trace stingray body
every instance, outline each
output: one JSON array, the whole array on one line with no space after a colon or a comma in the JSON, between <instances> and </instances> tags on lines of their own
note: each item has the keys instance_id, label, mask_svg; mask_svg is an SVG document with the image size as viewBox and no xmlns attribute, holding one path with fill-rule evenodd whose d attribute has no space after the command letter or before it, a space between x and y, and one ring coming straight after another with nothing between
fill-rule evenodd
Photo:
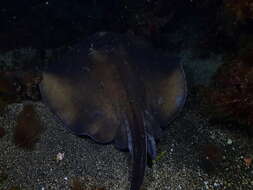
<instances>
[{"instance_id":1,"label":"stingray body","mask_svg":"<svg viewBox=\"0 0 253 190\"><path fill-rule=\"evenodd\" d=\"M85 40L80 43L67 55L66 55L55 64L51 64L43 73L43 79L40 85L40 89L43 100L63 122L63 124L75 134L80 136L88 136L99 143L114 143L115 147L119 149L128 149L131 154L133 162L132 167L131 186L131 190L139 190L142 184L145 172L146 163L148 154L154 160L156 156L156 144L155 140L161 135L162 130L176 115L181 109L184 104L186 96L186 84L183 70L177 58L167 56L157 50L153 49L147 42L133 36L124 35L109 33L98 33Z\"/></svg>"}]
</instances>

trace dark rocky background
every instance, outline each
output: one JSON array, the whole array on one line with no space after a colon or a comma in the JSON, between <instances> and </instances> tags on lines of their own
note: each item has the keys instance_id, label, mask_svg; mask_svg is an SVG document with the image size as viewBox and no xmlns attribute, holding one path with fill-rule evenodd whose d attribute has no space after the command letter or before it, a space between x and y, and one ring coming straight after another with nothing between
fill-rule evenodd
<instances>
[{"instance_id":1,"label":"dark rocky background","mask_svg":"<svg viewBox=\"0 0 253 190\"><path fill-rule=\"evenodd\" d=\"M238 34L246 32L251 33L249 25L253 23L251 16L244 18L244 22L236 23L237 17L234 9L226 8L227 0L173 0L169 1L163 0L140 0L136 1L130 0L109 0L105 1L99 0L91 0L87 1L75 0L71 1L63 0L25 0L19 1L17 0L1 1L0 14L0 35L1 49L11 49L19 47L29 46L39 48L53 48L72 43L93 33L102 30L118 32L124 32L131 31L137 34L146 36L157 42L157 45L169 48L169 44L160 44L164 40L158 41L162 36L174 32L183 25L186 25L185 32L189 31L188 25L206 33L205 37L199 38L199 41L208 41L214 43L215 48L233 48L236 44ZM233 6L242 6L235 3ZM232 14L228 14L229 10Z\"/></svg>"},{"instance_id":2,"label":"dark rocky background","mask_svg":"<svg viewBox=\"0 0 253 190\"><path fill-rule=\"evenodd\" d=\"M189 91L186 105L180 117L170 125L158 147L159 154L152 169L148 169L144 187L149 190L158 189L216 189L253 189L253 145L252 141L253 129L253 0L92 0L88 1L80 0L1 0L0 5L0 190L31 189L98 189L126 189L128 178L128 154L116 151L112 146L102 146L88 140L80 139L68 133L53 116L46 106L39 102L30 102L32 106L21 101L25 98L36 99L33 73L21 74L26 71L37 70L48 64L58 56L64 54L68 48L95 32L108 31L123 33L130 33L144 37L158 49L178 55L185 69ZM24 80L23 86L24 91L21 95L13 85L12 76L8 71L14 71L20 74ZM59 153L66 153L62 161L55 159ZM1 96L8 91L9 96Z\"/></svg>"}]
</instances>

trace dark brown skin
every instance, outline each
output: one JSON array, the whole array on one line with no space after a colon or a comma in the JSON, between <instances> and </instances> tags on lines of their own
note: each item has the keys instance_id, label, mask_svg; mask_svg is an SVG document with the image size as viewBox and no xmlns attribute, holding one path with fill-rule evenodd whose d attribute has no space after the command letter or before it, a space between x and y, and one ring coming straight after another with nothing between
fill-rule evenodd
<instances>
[{"instance_id":1,"label":"dark brown skin","mask_svg":"<svg viewBox=\"0 0 253 190\"><path fill-rule=\"evenodd\" d=\"M63 122L67 128L77 135L88 136L99 143L114 143L116 148L121 149L128 149L132 155L131 190L139 190L143 182L148 153L152 159L155 159L156 153L155 139L158 139L162 131L162 127L167 125L176 115L182 108L185 101L186 93L186 85L183 70L177 59L164 55L151 47L148 43L133 36L126 36L108 33L98 33L86 41L82 42L76 47L76 51L64 56L58 63L49 67L43 74L43 78L40 88L43 100L51 109Z\"/></svg>"},{"instance_id":2,"label":"dark brown skin","mask_svg":"<svg viewBox=\"0 0 253 190\"><path fill-rule=\"evenodd\" d=\"M120 79L124 88L125 89L128 101L128 104L126 112L128 121L129 135L131 138L131 143L129 143L129 149L131 150L132 160L133 161L132 166L131 186L130 190L140 190L144 178L147 159L147 136L146 130L144 124L144 115L142 111L143 105L139 100L138 102L138 96L142 97L145 103L145 95L144 90L142 84L140 80L137 76L138 76L134 69L131 68L127 60L119 58L117 60L118 62L123 61L124 63L118 65L118 70L120 75ZM119 53L120 57L124 57L124 55L120 55L125 53L123 52ZM135 85L128 85L132 80ZM127 57L124 58L127 59Z\"/></svg>"},{"instance_id":3,"label":"dark brown skin","mask_svg":"<svg viewBox=\"0 0 253 190\"><path fill-rule=\"evenodd\" d=\"M133 114L132 115L132 119L129 119L130 123L129 125L132 141L132 161L133 159L132 167L131 186L130 190L138 190L140 189L143 182L144 177L147 158L147 138L145 129L144 125L143 116L134 104L130 105L131 110L128 111Z\"/></svg>"},{"instance_id":4,"label":"dark brown skin","mask_svg":"<svg viewBox=\"0 0 253 190\"><path fill-rule=\"evenodd\" d=\"M56 64L51 64L41 75L35 75L33 84L21 83L22 90L17 92L23 96L32 100L31 94L40 81L39 86L43 102L63 121L63 125L76 135L83 136L87 136L99 143L114 143L115 147L119 149L128 149L132 157L131 190L139 190L143 182L147 160L147 154L153 159L155 159L156 153L156 148L155 139L158 139L164 127L173 119L182 108L184 104L186 96L186 84L182 68L178 60L164 55L151 47L148 43L133 36L127 36L108 33L100 33L94 35L89 39L77 45L74 51L66 55ZM18 77L26 81L27 77L19 74Z\"/></svg>"}]
</instances>

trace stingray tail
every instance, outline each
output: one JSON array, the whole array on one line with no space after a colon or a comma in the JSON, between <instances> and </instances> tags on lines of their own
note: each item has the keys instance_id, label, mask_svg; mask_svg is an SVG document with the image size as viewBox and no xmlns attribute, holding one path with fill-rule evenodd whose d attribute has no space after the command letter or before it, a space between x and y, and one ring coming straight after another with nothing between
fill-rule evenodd
<instances>
[{"instance_id":1,"label":"stingray tail","mask_svg":"<svg viewBox=\"0 0 253 190\"><path fill-rule=\"evenodd\" d=\"M132 156L132 161L131 182L131 186L130 190L139 190L143 182L144 177L145 173L145 169L147 160L147 137L143 120L143 115L137 110L133 108L136 106L131 106L133 110L132 109L131 115L131 119L127 120L129 121L128 138L128 146Z\"/></svg>"},{"instance_id":2,"label":"stingray tail","mask_svg":"<svg viewBox=\"0 0 253 190\"><path fill-rule=\"evenodd\" d=\"M126 53L121 47L117 53L121 55L115 57L118 63L118 67L119 75L127 97L126 113L128 123L127 127L128 141L128 147L132 157L131 185L130 190L140 190L142 184L144 179L146 163L147 163L147 135L144 122L144 116L141 108L142 108L141 104L142 100L137 97L144 97L143 93L144 93L143 85L139 78L137 71L132 67L125 58L127 57Z\"/></svg>"}]
</instances>

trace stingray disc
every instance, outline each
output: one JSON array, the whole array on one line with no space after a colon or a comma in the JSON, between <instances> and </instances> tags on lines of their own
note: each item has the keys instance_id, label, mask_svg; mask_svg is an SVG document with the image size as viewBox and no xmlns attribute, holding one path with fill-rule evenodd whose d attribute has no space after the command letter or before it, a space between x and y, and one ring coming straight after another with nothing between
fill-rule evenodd
<instances>
[{"instance_id":1,"label":"stingray disc","mask_svg":"<svg viewBox=\"0 0 253 190\"><path fill-rule=\"evenodd\" d=\"M176 115L181 109L185 102L186 94L186 84L183 70L178 59L167 55L153 48L145 41L133 36L122 35L110 33L97 33L88 39L78 44L71 52L64 56L55 64L51 64L46 71L43 72L43 79L40 85L41 94L44 101L63 122L63 124L75 134L88 136L100 143L108 143L113 142L118 149L130 149L133 155L139 158L145 154L146 150L141 150L146 148L153 159L155 156L155 143L154 139L158 138L162 128L168 124Z\"/></svg>"}]
</instances>

